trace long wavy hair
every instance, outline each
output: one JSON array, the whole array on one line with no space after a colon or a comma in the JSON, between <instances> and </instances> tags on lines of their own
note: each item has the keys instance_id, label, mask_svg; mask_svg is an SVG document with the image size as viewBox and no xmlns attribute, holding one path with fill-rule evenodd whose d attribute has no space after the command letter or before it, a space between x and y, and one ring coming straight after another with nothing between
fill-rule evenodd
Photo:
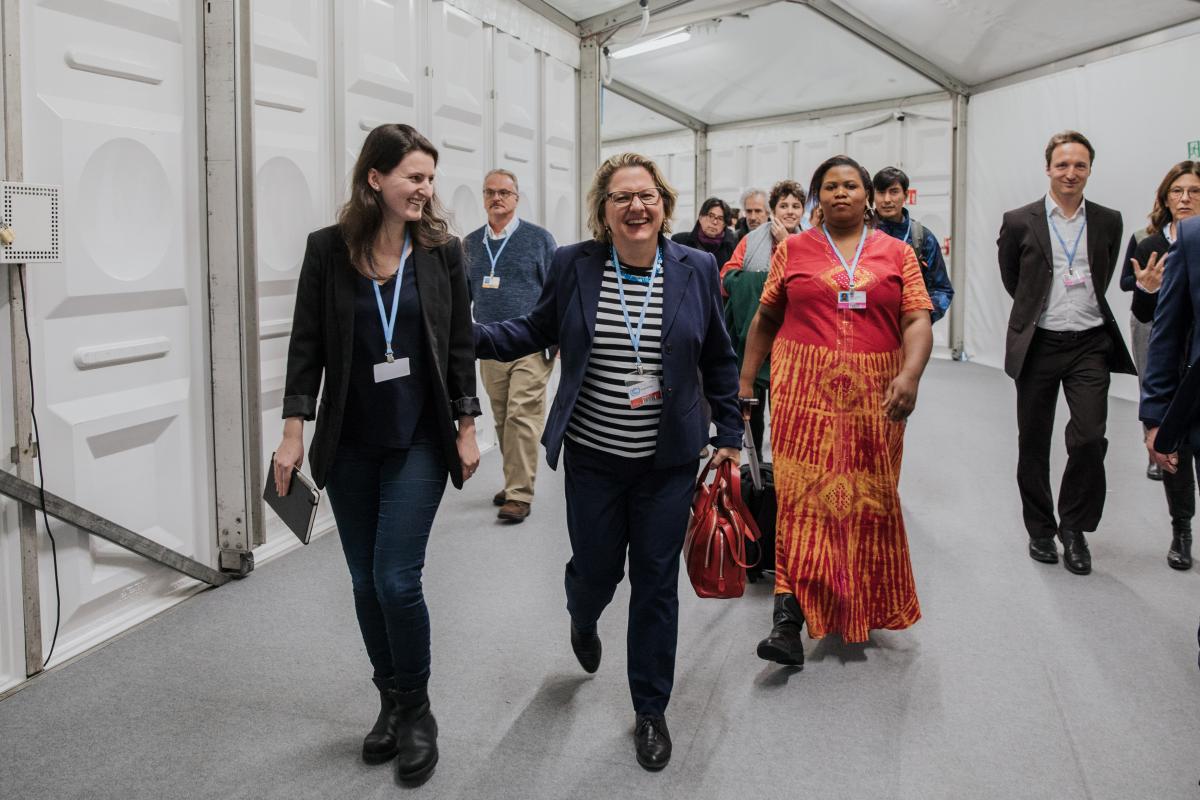
<instances>
[{"instance_id":1,"label":"long wavy hair","mask_svg":"<svg viewBox=\"0 0 1200 800\"><path fill-rule=\"evenodd\" d=\"M408 154L416 151L426 153L437 164L438 152L431 142L407 124L387 123L376 127L366 136L351 175L349 199L338 212L338 224L349 251L351 262L355 269L368 277L376 277L371 256L372 247L383 225L385 208L381 193L370 188L368 174L372 168L383 174L390 173ZM420 220L410 226L414 242L427 250L447 243L452 237L446 212L435 192L423 208Z\"/></svg>"},{"instance_id":2,"label":"long wavy hair","mask_svg":"<svg viewBox=\"0 0 1200 800\"><path fill-rule=\"evenodd\" d=\"M874 210L874 189L870 174L865 168L852 158L846 155L836 155L827 159L818 166L814 172L810 184L809 197L820 209L820 188L828 171L836 166L848 166L858 171L866 193L866 206L864 214L864 222L869 226L876 227L876 218Z\"/></svg>"},{"instance_id":3,"label":"long wavy hair","mask_svg":"<svg viewBox=\"0 0 1200 800\"><path fill-rule=\"evenodd\" d=\"M606 244L611 242L611 234L605 221L605 209L609 184L615 172L621 168L632 167L640 167L645 169L660 192L663 209L663 222L660 234L666 235L671 232L670 221L673 215L678 195L653 160L641 155L627 152L613 156L603 162L597 170L587 193L588 213L588 226L595 240Z\"/></svg>"},{"instance_id":4,"label":"long wavy hair","mask_svg":"<svg viewBox=\"0 0 1200 800\"><path fill-rule=\"evenodd\" d=\"M1169 191L1173 183L1182 176L1189 174L1200 177L1200 161L1185 160L1174 165L1168 172L1161 182L1156 192L1154 205L1149 217L1148 233L1152 235L1164 230L1170 223L1172 219L1168 204Z\"/></svg>"}]
</instances>

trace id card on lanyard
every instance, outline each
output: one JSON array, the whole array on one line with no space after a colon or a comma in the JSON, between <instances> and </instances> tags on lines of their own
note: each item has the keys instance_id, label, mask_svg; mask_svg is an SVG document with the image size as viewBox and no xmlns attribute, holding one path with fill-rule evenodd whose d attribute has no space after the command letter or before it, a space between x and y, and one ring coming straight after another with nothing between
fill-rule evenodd
<instances>
[{"instance_id":1,"label":"id card on lanyard","mask_svg":"<svg viewBox=\"0 0 1200 800\"><path fill-rule=\"evenodd\" d=\"M636 329L634 328L630 315L624 288L624 276L616 249L614 244L612 251L612 262L616 273L620 304L626 328L629 335L637 366L635 373L626 376L624 380L626 392L630 407L635 409L651 405L662 405L663 393L660 376L646 371L643 367L640 350L645 321L652 296L655 282L661 270L662 264L661 248L657 248L654 263L646 289Z\"/></svg>"},{"instance_id":2,"label":"id card on lanyard","mask_svg":"<svg viewBox=\"0 0 1200 800\"><path fill-rule=\"evenodd\" d=\"M493 255L489 241L490 238L488 230L484 230L483 241L491 266L490 273L484 276L482 282L482 288L487 289L498 289L500 286L500 276L496 276L496 267L499 259L503 251L512 237L511 232L503 238L502 242L497 251Z\"/></svg>"},{"instance_id":3,"label":"id card on lanyard","mask_svg":"<svg viewBox=\"0 0 1200 800\"><path fill-rule=\"evenodd\" d=\"M1065 287L1072 287L1085 285L1088 277L1081 272L1077 273L1074 268L1074 263L1084 233L1086 229L1086 213L1073 245L1069 247L1054 221L1051 212L1047 216L1049 226L1054 233L1062 249L1067 262L1068 268L1063 277Z\"/></svg>"},{"instance_id":4,"label":"id card on lanyard","mask_svg":"<svg viewBox=\"0 0 1200 800\"><path fill-rule=\"evenodd\" d=\"M410 254L411 236L406 232L401 258L396 274L390 316L385 311L381 290L377 282L372 281L385 340L385 361L373 365L374 383L381 383L410 375L410 364L408 358L395 358L392 344L406 262Z\"/></svg>"},{"instance_id":5,"label":"id card on lanyard","mask_svg":"<svg viewBox=\"0 0 1200 800\"><path fill-rule=\"evenodd\" d=\"M863 310L867 308L867 294L865 290L854 290L854 276L858 266L864 246L868 231L864 224L852 263L847 263L830 234L826 225L822 222L822 230L833 252L848 276L848 289L837 291L837 310Z\"/></svg>"}]
</instances>

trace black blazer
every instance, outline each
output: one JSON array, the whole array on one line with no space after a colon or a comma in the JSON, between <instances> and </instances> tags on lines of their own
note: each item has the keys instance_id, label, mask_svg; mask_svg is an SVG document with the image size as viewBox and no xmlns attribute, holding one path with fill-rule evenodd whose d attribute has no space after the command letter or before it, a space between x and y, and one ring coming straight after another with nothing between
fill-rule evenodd
<instances>
[{"instance_id":1,"label":"black blazer","mask_svg":"<svg viewBox=\"0 0 1200 800\"><path fill-rule=\"evenodd\" d=\"M705 252L710 252L716 260L718 269L724 266L732 255L739 240L736 234L727 228L724 229L723 242L714 250L709 250L699 239L700 226L698 221L690 232L682 232L672 235L671 240L677 243Z\"/></svg>"},{"instance_id":2,"label":"black blazer","mask_svg":"<svg viewBox=\"0 0 1200 800\"><path fill-rule=\"evenodd\" d=\"M323 488L330 461L336 453L341 434L342 416L348 391L354 327L355 270L339 228L334 225L309 234L298 286L287 364L282 416L317 420L309 457L314 482ZM478 416L481 412L476 392L472 323L460 242L456 239L431 250L414 244L412 258L425 335L426 357L436 377L430 390L439 410L437 435L454 486L462 488L462 470L457 451L455 419L462 416ZM324 387L317 402L324 372Z\"/></svg>"},{"instance_id":3,"label":"black blazer","mask_svg":"<svg viewBox=\"0 0 1200 800\"><path fill-rule=\"evenodd\" d=\"M1006 341L1005 372L1014 379L1019 376L1034 333L1049 296L1053 272L1053 258L1044 197L1028 205L1005 213L997 242L1000 273L1005 289L1013 299ZM1105 327L1113 343L1108 359L1111 372L1137 374L1105 295L1117 265L1123 224L1120 212L1085 200L1087 231L1087 250L1093 286Z\"/></svg>"}]
</instances>

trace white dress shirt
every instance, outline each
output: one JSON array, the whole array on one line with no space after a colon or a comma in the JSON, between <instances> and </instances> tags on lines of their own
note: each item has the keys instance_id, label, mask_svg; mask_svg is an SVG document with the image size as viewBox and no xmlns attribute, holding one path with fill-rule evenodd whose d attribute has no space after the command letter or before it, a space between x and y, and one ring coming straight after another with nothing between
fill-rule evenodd
<instances>
[{"instance_id":1,"label":"white dress shirt","mask_svg":"<svg viewBox=\"0 0 1200 800\"><path fill-rule=\"evenodd\" d=\"M498 234L493 231L490 223L486 224L485 227L488 238L495 240L502 240L512 235L520 224L519 219L515 214L509 224Z\"/></svg>"},{"instance_id":2,"label":"white dress shirt","mask_svg":"<svg viewBox=\"0 0 1200 800\"><path fill-rule=\"evenodd\" d=\"M1083 331L1104 325L1091 274L1087 248L1085 201L1081 202L1075 213L1069 217L1057 206L1049 192L1045 198L1052 254L1053 271L1050 290L1046 305L1037 323L1038 327L1053 331ZM1078 236L1079 243L1073 261L1069 261L1063 241L1068 248L1074 245ZM1068 287L1067 278L1079 282Z\"/></svg>"}]
</instances>

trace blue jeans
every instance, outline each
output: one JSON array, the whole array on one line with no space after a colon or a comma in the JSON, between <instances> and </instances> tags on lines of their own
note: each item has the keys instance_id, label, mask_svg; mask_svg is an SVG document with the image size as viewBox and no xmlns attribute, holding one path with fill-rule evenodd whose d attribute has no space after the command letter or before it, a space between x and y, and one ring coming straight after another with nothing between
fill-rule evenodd
<instances>
[{"instance_id":1,"label":"blue jeans","mask_svg":"<svg viewBox=\"0 0 1200 800\"><path fill-rule=\"evenodd\" d=\"M430 624L422 589L422 573L429 533L449 475L437 443L418 439L407 449L343 443L329 469L326 488L351 576L357 617L367 652L377 678L395 677L398 689L419 689L427 684L430 671Z\"/></svg>"}]
</instances>

